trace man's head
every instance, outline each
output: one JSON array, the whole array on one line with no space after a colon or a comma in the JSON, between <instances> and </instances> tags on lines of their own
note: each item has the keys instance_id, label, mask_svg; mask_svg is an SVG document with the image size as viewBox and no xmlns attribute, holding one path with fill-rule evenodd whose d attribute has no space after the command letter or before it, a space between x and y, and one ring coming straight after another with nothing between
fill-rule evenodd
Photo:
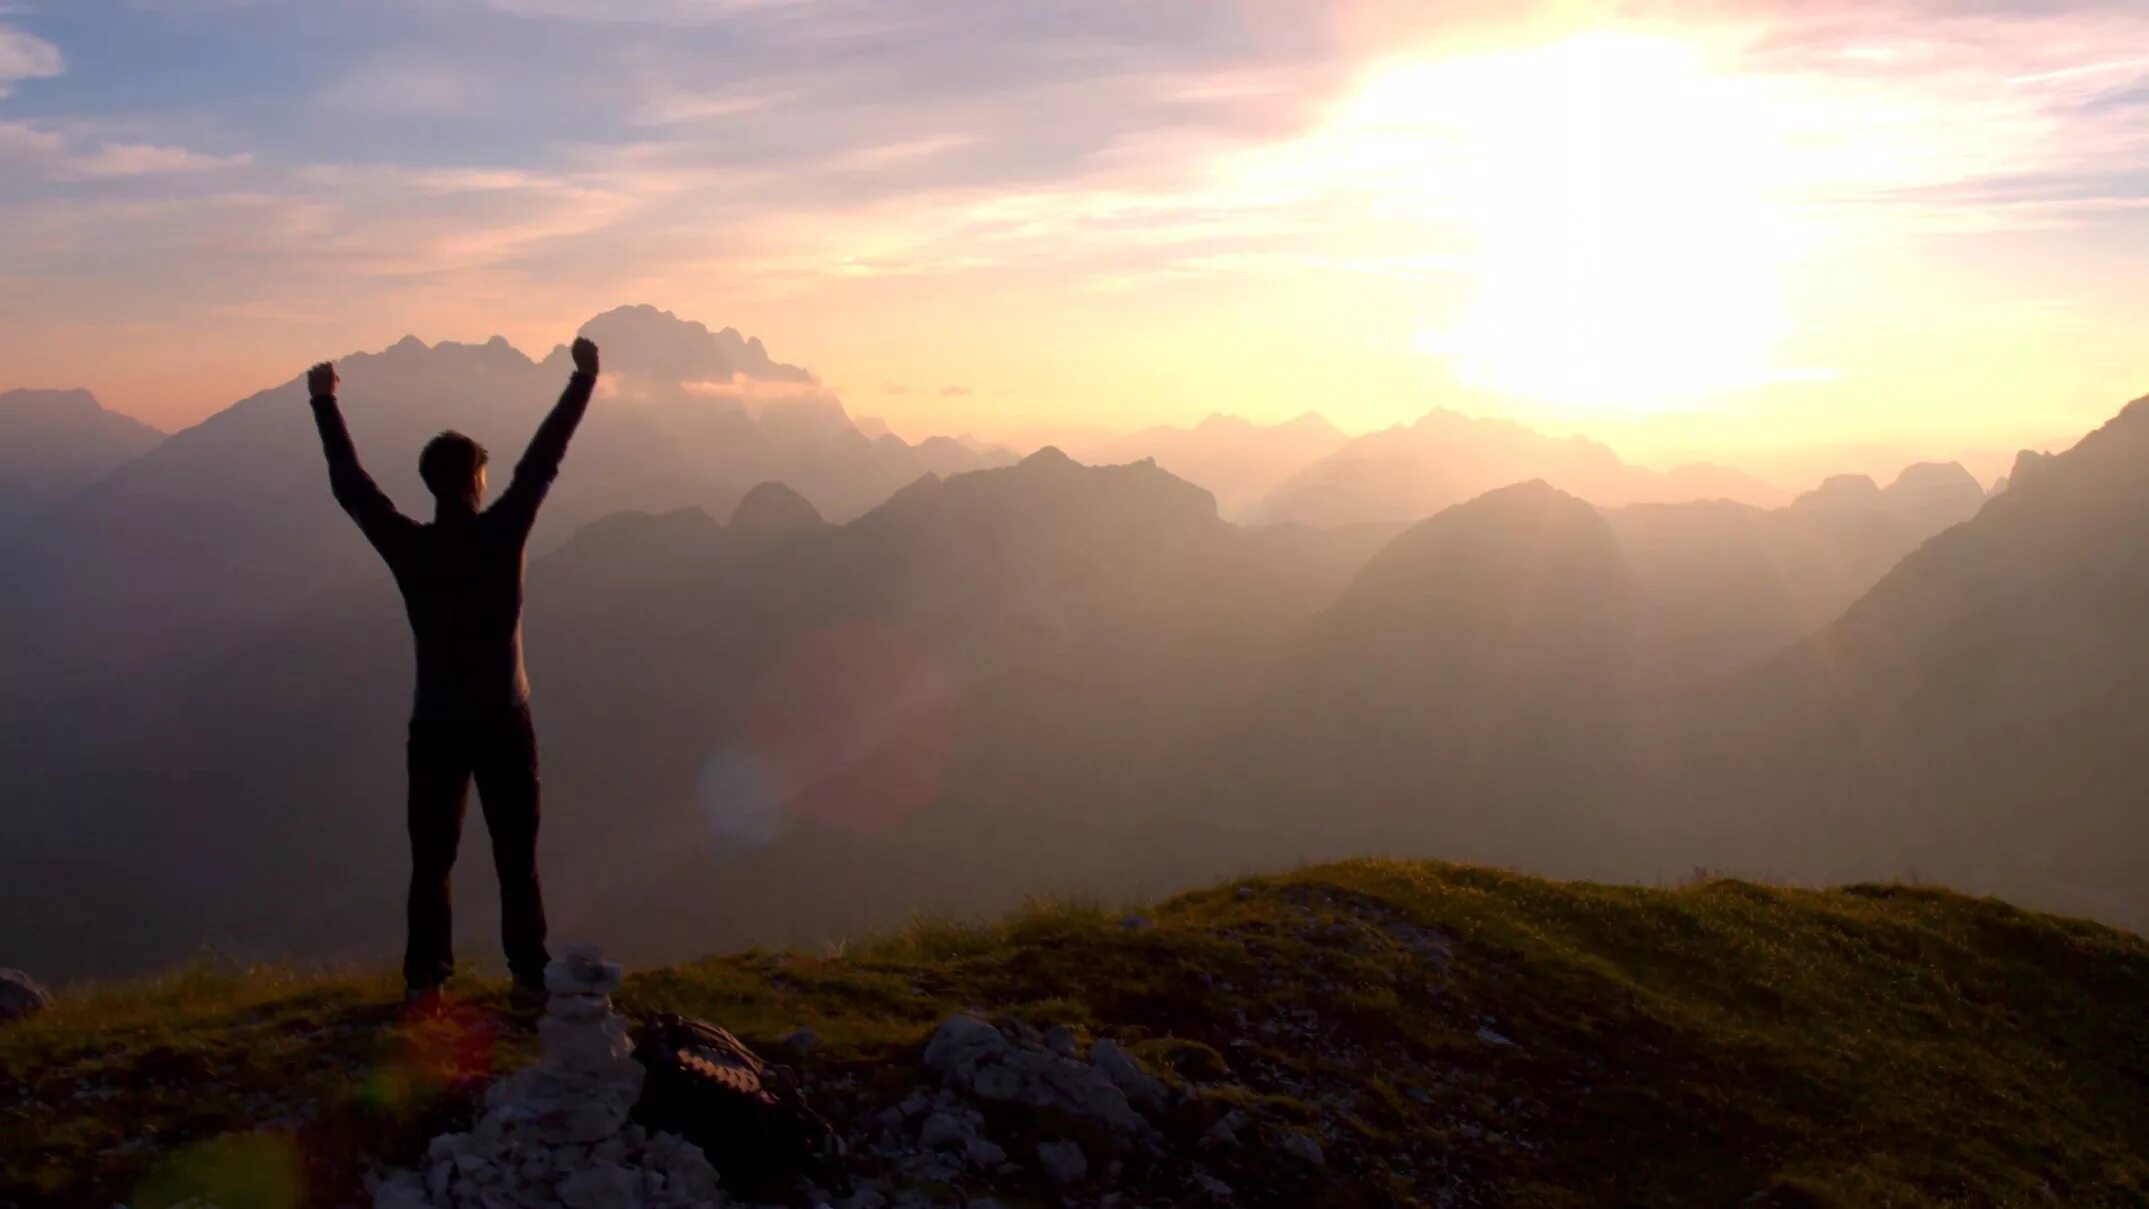
<instances>
[{"instance_id":1,"label":"man's head","mask_svg":"<svg viewBox=\"0 0 2149 1209\"><path fill-rule=\"evenodd\" d=\"M488 459L487 451L473 439L451 429L441 433L429 442L421 453L419 469L422 480L440 502L464 502L474 507L482 501L485 487L485 469Z\"/></svg>"}]
</instances>

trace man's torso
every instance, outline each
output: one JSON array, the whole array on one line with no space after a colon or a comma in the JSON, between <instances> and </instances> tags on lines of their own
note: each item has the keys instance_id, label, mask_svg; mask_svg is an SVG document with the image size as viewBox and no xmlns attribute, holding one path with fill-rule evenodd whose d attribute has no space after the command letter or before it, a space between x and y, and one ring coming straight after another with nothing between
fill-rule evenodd
<instances>
[{"instance_id":1,"label":"man's torso","mask_svg":"<svg viewBox=\"0 0 2149 1209\"><path fill-rule=\"evenodd\" d=\"M416 680L413 717L419 720L473 720L526 704L529 692L521 651L521 615L525 535L490 512L461 519L445 519L409 528L404 539L383 552L402 593L416 648Z\"/></svg>"}]
</instances>

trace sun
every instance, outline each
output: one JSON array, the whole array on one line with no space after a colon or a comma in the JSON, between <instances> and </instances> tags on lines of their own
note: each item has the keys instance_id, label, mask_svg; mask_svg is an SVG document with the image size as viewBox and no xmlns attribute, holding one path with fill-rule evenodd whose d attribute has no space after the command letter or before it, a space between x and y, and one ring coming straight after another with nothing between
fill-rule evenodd
<instances>
[{"instance_id":1,"label":"sun","mask_svg":"<svg viewBox=\"0 0 2149 1209\"><path fill-rule=\"evenodd\" d=\"M1461 309L1419 333L1418 349L1448 359L1465 382L1587 411L1631 411L1676 407L1783 375L1771 362L1785 326L1784 268L1805 240L1794 209L1781 194L1772 94L1711 70L1700 50L1662 39L1597 32L1529 50L1446 61L1392 64L1370 77L1344 118L1359 130L1420 147L1422 176L1394 182L1440 209L1470 250L1462 259L1473 284Z\"/></svg>"}]
</instances>

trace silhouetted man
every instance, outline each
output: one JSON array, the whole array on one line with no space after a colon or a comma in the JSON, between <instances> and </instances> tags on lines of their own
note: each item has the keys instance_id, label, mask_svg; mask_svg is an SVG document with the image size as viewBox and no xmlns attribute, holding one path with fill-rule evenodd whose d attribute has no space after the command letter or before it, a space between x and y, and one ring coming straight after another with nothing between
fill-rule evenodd
<instances>
[{"instance_id":1,"label":"silhouetted man","mask_svg":"<svg viewBox=\"0 0 2149 1209\"><path fill-rule=\"evenodd\" d=\"M416 643L416 693L409 731L407 823L412 852L404 973L408 998L422 1002L434 995L453 969L450 883L471 777L476 778L500 886L503 941L519 1006L542 1001L546 928L535 855L540 810L538 765L521 646L521 614L525 545L538 511L592 395L599 367L597 346L584 338L571 348L575 370L561 398L540 426L498 502L484 509L487 453L476 441L455 431L444 431L425 446L418 463L421 477L435 498L434 520L424 525L403 515L361 467L334 397L338 379L332 362L317 365L307 374L312 406L327 460L333 496L385 560L401 591Z\"/></svg>"}]
</instances>

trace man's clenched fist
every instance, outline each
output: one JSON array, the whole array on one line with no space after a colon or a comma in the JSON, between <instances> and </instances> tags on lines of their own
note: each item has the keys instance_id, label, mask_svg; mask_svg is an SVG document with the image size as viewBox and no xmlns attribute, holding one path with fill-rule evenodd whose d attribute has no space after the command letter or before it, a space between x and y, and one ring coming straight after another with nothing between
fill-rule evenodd
<instances>
[{"instance_id":1,"label":"man's clenched fist","mask_svg":"<svg viewBox=\"0 0 2149 1209\"><path fill-rule=\"evenodd\" d=\"M599 373L599 351L597 345L588 339L578 337L571 346L571 354L577 373L594 376Z\"/></svg>"},{"instance_id":2,"label":"man's clenched fist","mask_svg":"<svg viewBox=\"0 0 2149 1209\"><path fill-rule=\"evenodd\" d=\"M323 362L312 366L307 375L307 383L310 394L315 397L334 396L339 382L339 378L332 362Z\"/></svg>"}]
</instances>

